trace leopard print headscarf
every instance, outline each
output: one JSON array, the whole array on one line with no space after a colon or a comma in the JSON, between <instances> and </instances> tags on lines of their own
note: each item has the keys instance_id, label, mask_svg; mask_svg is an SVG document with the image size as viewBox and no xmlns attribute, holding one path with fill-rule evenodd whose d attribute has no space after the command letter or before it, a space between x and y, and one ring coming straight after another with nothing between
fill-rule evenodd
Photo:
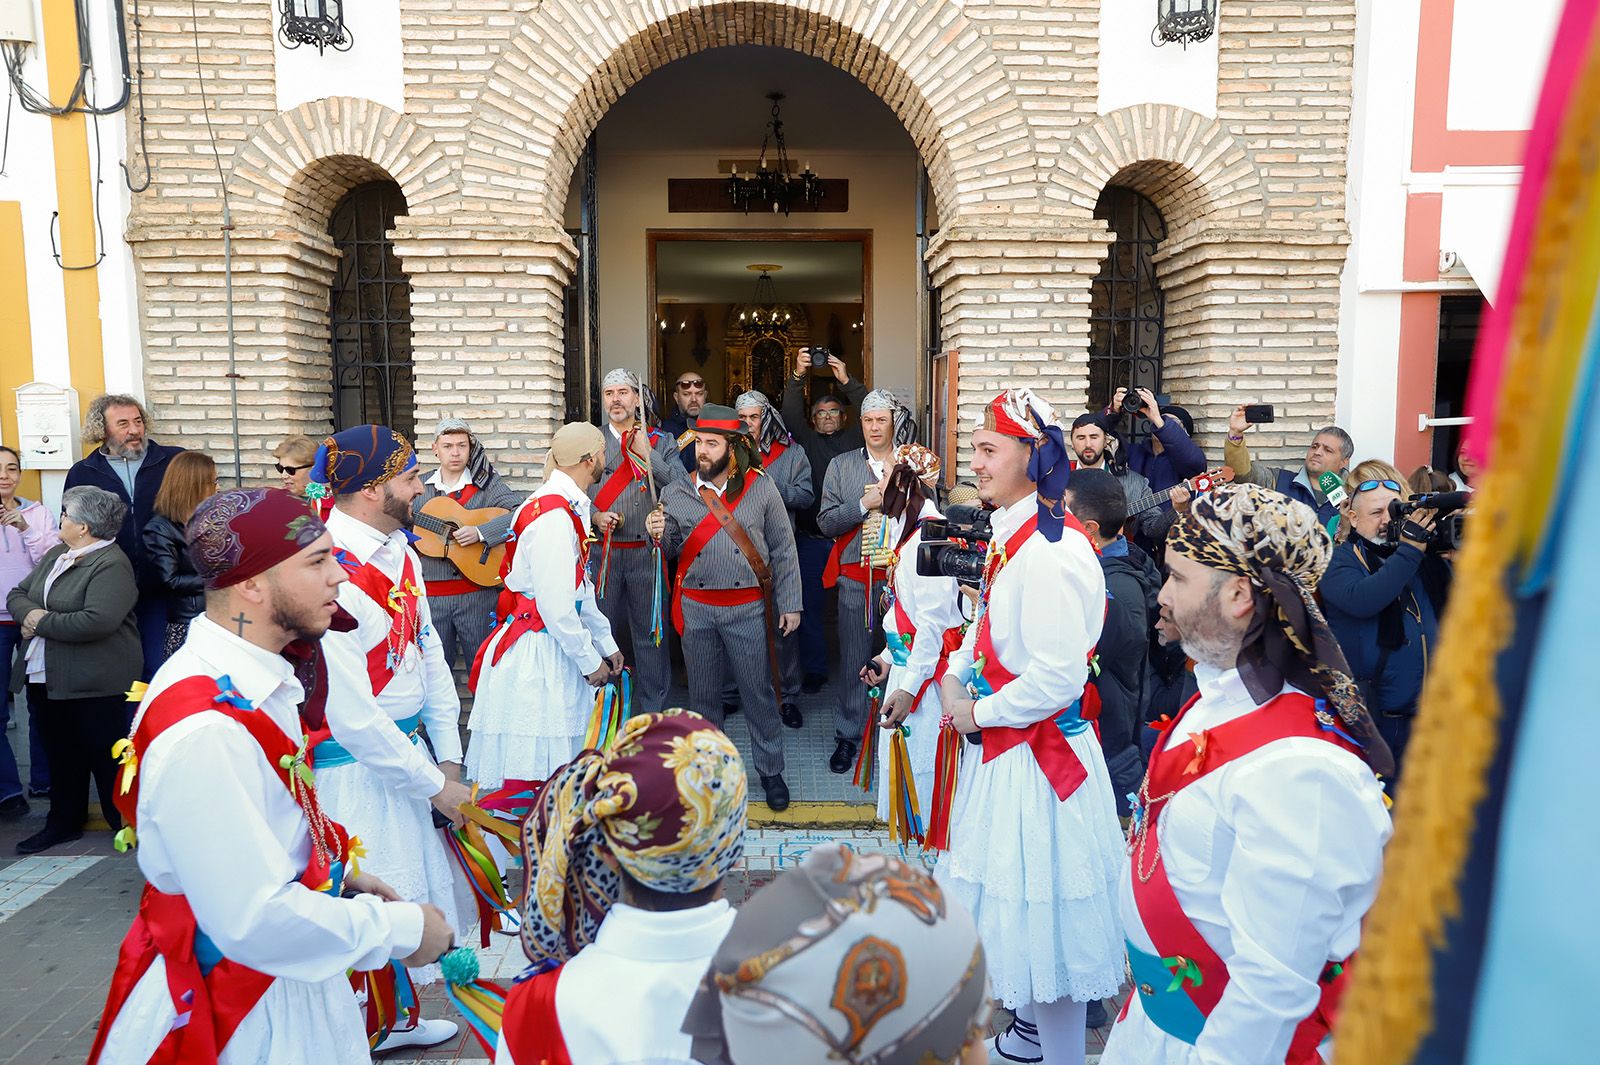
<instances>
[{"instance_id":1,"label":"leopard print headscarf","mask_svg":"<svg viewBox=\"0 0 1600 1065\"><path fill-rule=\"evenodd\" d=\"M1346 732L1361 744L1365 759L1375 772L1388 776L1394 771L1393 756L1377 731L1344 656L1313 595L1332 557L1332 540L1310 507L1276 492L1249 484L1221 485L1193 500L1188 512L1178 517L1168 535L1168 549L1213 569L1247 578L1263 591L1239 656L1239 673L1251 695L1260 703L1277 695L1285 680L1306 691L1324 695Z\"/></svg>"}]
</instances>

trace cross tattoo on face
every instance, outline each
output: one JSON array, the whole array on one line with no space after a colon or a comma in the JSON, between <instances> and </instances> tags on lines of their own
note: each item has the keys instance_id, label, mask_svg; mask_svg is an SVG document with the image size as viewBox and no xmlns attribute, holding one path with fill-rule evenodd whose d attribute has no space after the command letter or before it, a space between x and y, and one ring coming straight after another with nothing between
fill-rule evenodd
<instances>
[{"instance_id":1,"label":"cross tattoo on face","mask_svg":"<svg viewBox=\"0 0 1600 1065\"><path fill-rule=\"evenodd\" d=\"M238 635L243 639L244 630L245 626L253 623L250 619L246 618L241 609L241 613L230 619L236 624Z\"/></svg>"}]
</instances>

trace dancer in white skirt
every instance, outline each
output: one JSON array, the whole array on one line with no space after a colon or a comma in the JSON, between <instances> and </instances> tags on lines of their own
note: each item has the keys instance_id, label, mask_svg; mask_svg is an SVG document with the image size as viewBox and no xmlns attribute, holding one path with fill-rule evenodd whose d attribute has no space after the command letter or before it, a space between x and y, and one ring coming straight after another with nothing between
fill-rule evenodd
<instances>
[{"instance_id":1,"label":"dancer in white skirt","mask_svg":"<svg viewBox=\"0 0 1600 1065\"><path fill-rule=\"evenodd\" d=\"M597 687L620 672L623 660L605 615L598 609L587 565L591 505L586 493L603 461L605 441L600 429L584 423L569 423L556 432L546 463L546 479L514 515L515 538L505 579L507 592L515 598L502 623L486 640L474 665L473 688L475 695L466 773L485 790L497 789L508 780L541 782L579 753Z\"/></svg>"},{"instance_id":2,"label":"dancer in white skirt","mask_svg":"<svg viewBox=\"0 0 1600 1065\"><path fill-rule=\"evenodd\" d=\"M455 873L431 814L435 808L457 825L463 821L459 808L471 795L460 781L459 699L431 619L418 557L405 538L413 500L423 492L411 444L388 427L363 425L330 436L317 452L310 490L335 501L327 523L337 559L351 579L339 589L339 605L357 620L356 628L324 637L330 686L327 721L331 736L312 750L317 782L324 808L366 847L362 866L388 882L403 899L435 904L464 939L474 910L466 880ZM393 1030L376 1050L433 1045L455 1036L456 1024L440 1019L423 1021L413 1012L413 1024ZM439 978L437 965L412 970L413 981L426 984ZM424 727L439 764L419 735Z\"/></svg>"},{"instance_id":3,"label":"dancer in white skirt","mask_svg":"<svg viewBox=\"0 0 1600 1065\"><path fill-rule=\"evenodd\" d=\"M1086 1003L1114 995L1123 981L1124 955L1114 896L1124 848L1109 778L1095 733L1076 712L1105 608L1105 584L1090 541L1060 502L1070 463L1052 408L1025 389L1011 389L988 405L972 439L979 495L995 509L977 622L951 657L941 693L943 709L961 733L981 733L982 747L970 747L962 762L952 818L951 843L935 874L949 893L972 911L983 939L995 996L1019 1014L1019 1036L1036 1027L1028 1048L1002 1048L1011 1060L1082 1063Z\"/></svg>"},{"instance_id":4,"label":"dancer in white skirt","mask_svg":"<svg viewBox=\"0 0 1600 1065\"><path fill-rule=\"evenodd\" d=\"M875 661L876 668L863 669L863 682L883 688L880 723L885 730L905 727L907 750L924 828L929 826L937 743L942 713L938 690L951 652L961 641L963 621L960 590L954 577L919 575L916 564L924 520L941 516L932 495L942 466L936 454L919 444L898 446L880 485L883 499L884 545L892 549L894 558L889 578L888 602L882 618L886 646ZM886 737L878 743L878 820L889 820L889 743Z\"/></svg>"}]
</instances>

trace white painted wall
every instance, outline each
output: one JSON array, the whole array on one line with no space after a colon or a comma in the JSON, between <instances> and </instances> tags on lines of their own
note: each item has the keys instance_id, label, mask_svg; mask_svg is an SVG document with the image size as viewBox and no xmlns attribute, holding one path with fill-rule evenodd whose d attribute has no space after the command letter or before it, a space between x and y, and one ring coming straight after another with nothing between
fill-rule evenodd
<instances>
[{"instance_id":1,"label":"white painted wall","mask_svg":"<svg viewBox=\"0 0 1600 1065\"><path fill-rule=\"evenodd\" d=\"M1562 0L1523 0L1509 5L1499 0L1455 0L1451 45L1452 53L1446 126L1455 130L1523 130L1530 129L1553 37L1563 5Z\"/></svg>"},{"instance_id":2,"label":"white painted wall","mask_svg":"<svg viewBox=\"0 0 1600 1065\"><path fill-rule=\"evenodd\" d=\"M1142 103L1167 104L1182 107L1213 119L1217 114L1218 39L1226 30L1226 19L1219 15L1219 31L1206 41L1186 47L1174 44L1154 45L1155 4L1133 0L1100 0L1099 81L1098 113L1102 114Z\"/></svg>"},{"instance_id":3,"label":"white painted wall","mask_svg":"<svg viewBox=\"0 0 1600 1065\"><path fill-rule=\"evenodd\" d=\"M332 96L348 96L370 99L397 112L404 112L403 54L401 44L400 0L362 0L345 4L345 23L354 41L349 51L340 52L329 49L319 54L315 47L302 45L294 49L286 48L278 35L274 39L277 104L279 111L288 111L304 103ZM280 20L275 10L274 25Z\"/></svg>"},{"instance_id":4,"label":"white painted wall","mask_svg":"<svg viewBox=\"0 0 1600 1065\"><path fill-rule=\"evenodd\" d=\"M841 213L796 213L786 218L764 214L668 214L666 207L667 177L714 177L718 153L631 152L608 147L602 134L597 163L601 341L604 368L622 366L646 373L653 316L647 302L647 229L872 230L873 327L871 364L874 385L905 390L914 396L922 372L918 312L919 279L915 238L916 152L850 153L806 150L805 157L822 177L850 179L849 211ZM720 158L744 158L749 147L731 147Z\"/></svg>"},{"instance_id":5,"label":"white painted wall","mask_svg":"<svg viewBox=\"0 0 1600 1065\"><path fill-rule=\"evenodd\" d=\"M98 276L105 384L108 391L144 395L142 350L138 322L137 288L131 250L123 239L133 199L120 163L127 159L128 111L102 117L88 116L88 122L97 125L101 153L99 195L99 209L107 246ZM117 62L117 37L113 4L104 3L91 10L91 37L97 68L103 72L95 99L104 100L120 91ZM94 140L97 128L90 126L90 167L95 165ZM144 160L137 161L133 180L144 180ZM137 100L130 94L129 108L137 108Z\"/></svg>"}]
</instances>

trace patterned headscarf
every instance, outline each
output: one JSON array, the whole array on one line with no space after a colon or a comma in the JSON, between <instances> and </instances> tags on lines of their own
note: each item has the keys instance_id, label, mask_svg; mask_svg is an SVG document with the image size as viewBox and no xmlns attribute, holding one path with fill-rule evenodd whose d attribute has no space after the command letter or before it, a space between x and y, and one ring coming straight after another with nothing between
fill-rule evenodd
<instances>
[{"instance_id":1,"label":"patterned headscarf","mask_svg":"<svg viewBox=\"0 0 1600 1065\"><path fill-rule=\"evenodd\" d=\"M743 904L715 957L682 1027L692 1038L691 1057L708 1065L760 1062L764 1065L805 1065L826 1060L862 1065L919 1065L957 1060L966 1044L986 1033L991 1008L985 955L971 916L928 875L891 856L859 854L837 844L812 850L799 867L788 871Z\"/></svg>"},{"instance_id":2,"label":"patterned headscarf","mask_svg":"<svg viewBox=\"0 0 1600 1065\"><path fill-rule=\"evenodd\" d=\"M385 426L367 424L344 430L325 439L315 455L307 496L314 499L345 495L380 485L401 475L417 465L413 446L398 432Z\"/></svg>"},{"instance_id":3,"label":"patterned headscarf","mask_svg":"<svg viewBox=\"0 0 1600 1065\"><path fill-rule=\"evenodd\" d=\"M199 504L186 527L187 548L197 571L208 589L226 588L258 575L307 548L327 531L322 521L308 510L304 501L281 489L231 489L216 493Z\"/></svg>"},{"instance_id":4,"label":"patterned headscarf","mask_svg":"<svg viewBox=\"0 0 1600 1065\"><path fill-rule=\"evenodd\" d=\"M790 438L790 434L777 408L772 405L768 397L760 390L750 390L739 395L735 401L734 408L739 414L750 408L760 408L762 412L761 433L756 441L762 455L769 451L773 444L782 441L787 442Z\"/></svg>"},{"instance_id":5,"label":"patterned headscarf","mask_svg":"<svg viewBox=\"0 0 1600 1065\"><path fill-rule=\"evenodd\" d=\"M1239 656L1239 673L1252 697L1260 704L1277 695L1286 680L1305 691L1324 694L1346 731L1362 746L1365 759L1377 773L1390 775L1394 758L1373 723L1343 653L1315 601L1314 592L1331 559L1332 541L1309 506L1267 489L1244 483L1216 487L1193 500L1187 513L1177 517L1168 535L1168 550L1225 573L1246 577L1263 591Z\"/></svg>"},{"instance_id":6,"label":"patterned headscarf","mask_svg":"<svg viewBox=\"0 0 1600 1065\"><path fill-rule=\"evenodd\" d=\"M602 380L602 388L620 384L627 385L642 395L642 385L640 377L634 371L624 368L616 368L609 371Z\"/></svg>"},{"instance_id":7,"label":"patterned headscarf","mask_svg":"<svg viewBox=\"0 0 1600 1065\"><path fill-rule=\"evenodd\" d=\"M709 887L725 876L742 855L748 792L743 762L729 738L696 713L672 710L630 718L606 751L586 751L551 775L523 826L522 847L525 875L521 940L525 953L536 964L562 964L594 939L603 918L622 893L620 876L601 859L607 850L634 881L660 892L686 894Z\"/></svg>"},{"instance_id":8,"label":"patterned headscarf","mask_svg":"<svg viewBox=\"0 0 1600 1065\"><path fill-rule=\"evenodd\" d=\"M922 513L924 504L941 471L941 463L937 455L927 448L914 444L905 444L896 448L889 463L888 482L884 492L882 511L889 518L909 517L914 522Z\"/></svg>"},{"instance_id":9,"label":"patterned headscarf","mask_svg":"<svg viewBox=\"0 0 1600 1065\"><path fill-rule=\"evenodd\" d=\"M1062 535L1067 515L1063 497L1071 470L1070 451L1052 406L1027 388L1006 389L984 408L977 427L1024 441L1032 449L1027 473L1038 492L1038 528L1048 541L1058 542Z\"/></svg>"},{"instance_id":10,"label":"patterned headscarf","mask_svg":"<svg viewBox=\"0 0 1600 1065\"><path fill-rule=\"evenodd\" d=\"M874 389L864 398L860 407L860 414L883 410L891 411L893 419L893 432L892 441L896 446L912 443L915 439L916 426L911 410L900 402L893 392L886 389Z\"/></svg>"},{"instance_id":11,"label":"patterned headscarf","mask_svg":"<svg viewBox=\"0 0 1600 1065\"><path fill-rule=\"evenodd\" d=\"M464 420L454 416L441 419L434 431L435 440L440 436L452 433L465 433L469 438L470 444L466 470L472 484L480 490L487 489L495 471L480 440Z\"/></svg>"}]
</instances>

